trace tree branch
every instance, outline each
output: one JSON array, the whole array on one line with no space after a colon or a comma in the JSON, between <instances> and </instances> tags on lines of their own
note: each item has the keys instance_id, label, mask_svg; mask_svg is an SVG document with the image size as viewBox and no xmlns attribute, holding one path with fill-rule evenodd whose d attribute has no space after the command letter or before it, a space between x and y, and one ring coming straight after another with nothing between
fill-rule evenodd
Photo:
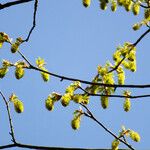
<instances>
[{"instance_id":1,"label":"tree branch","mask_svg":"<svg viewBox=\"0 0 150 150\"><path fill-rule=\"evenodd\" d=\"M1 95L3 100L5 103L7 111L9 122L10 130L11 130L10 134L12 138L12 141L15 145L16 143L14 131L13 125L10 112L9 104L6 99L2 92L3 91L0 91L0 95Z\"/></svg>"},{"instance_id":2,"label":"tree branch","mask_svg":"<svg viewBox=\"0 0 150 150\"><path fill-rule=\"evenodd\" d=\"M28 42L29 39L36 25L36 17L38 4L38 0L35 0L34 7L33 20L33 24L29 32L27 38L22 42Z\"/></svg>"},{"instance_id":3,"label":"tree branch","mask_svg":"<svg viewBox=\"0 0 150 150\"><path fill-rule=\"evenodd\" d=\"M88 107L81 103L79 104L84 107L86 109L87 113L84 112L83 114L87 117L91 118L93 120L99 125L108 133L114 137L114 138L118 140L124 144L129 148L132 150L134 150L134 148L130 145L121 139L116 136L112 131L105 127L105 125L104 125L99 121L96 119L92 113L88 108Z\"/></svg>"},{"instance_id":4,"label":"tree branch","mask_svg":"<svg viewBox=\"0 0 150 150\"><path fill-rule=\"evenodd\" d=\"M85 93L90 96L96 96L101 97L99 96L104 96L116 98L127 98L136 99L141 98L150 97L150 95L149 94L145 95L139 95L131 96L133 95L128 96L120 95L113 95L115 94L110 95L102 94L98 94L90 93L81 87L78 88L80 89Z\"/></svg>"},{"instance_id":5,"label":"tree branch","mask_svg":"<svg viewBox=\"0 0 150 150\"><path fill-rule=\"evenodd\" d=\"M78 148L70 148L56 147L52 147L40 146L30 145L19 143L15 143L17 144L11 144L0 146L0 149L3 149L15 147L25 148L32 149L47 150L112 150L110 149L92 149ZM125 149L118 149L121 150L127 150Z\"/></svg>"},{"instance_id":6,"label":"tree branch","mask_svg":"<svg viewBox=\"0 0 150 150\"><path fill-rule=\"evenodd\" d=\"M2 4L0 2L0 10L8 7L13 6L24 3L26 3L34 0L16 0L18 1L9 2Z\"/></svg>"}]
</instances>

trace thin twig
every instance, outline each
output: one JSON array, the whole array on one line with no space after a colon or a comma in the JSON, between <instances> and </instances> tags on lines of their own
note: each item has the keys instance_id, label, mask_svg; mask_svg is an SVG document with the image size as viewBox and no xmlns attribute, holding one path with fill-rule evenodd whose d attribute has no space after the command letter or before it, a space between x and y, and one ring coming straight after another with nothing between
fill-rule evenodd
<instances>
[{"instance_id":1,"label":"thin twig","mask_svg":"<svg viewBox=\"0 0 150 150\"><path fill-rule=\"evenodd\" d=\"M10 130L11 130L10 134L12 138L13 143L16 144L17 143L15 137L13 125L10 111L9 104L6 99L3 93L1 92L3 91L0 91L0 95L1 95L3 100L5 103L7 111L9 122Z\"/></svg>"},{"instance_id":2,"label":"thin twig","mask_svg":"<svg viewBox=\"0 0 150 150\"><path fill-rule=\"evenodd\" d=\"M116 136L112 131L107 128L106 127L106 126L101 123L101 122L96 119L92 113L88 108L88 107L81 103L79 104L84 107L87 111L87 113L84 113L84 115L90 118L100 125L105 131L111 135L116 139L123 143L124 144L129 148L132 150L134 150L134 148L130 145L121 139Z\"/></svg>"},{"instance_id":3,"label":"thin twig","mask_svg":"<svg viewBox=\"0 0 150 150\"><path fill-rule=\"evenodd\" d=\"M14 6L19 4L26 3L34 0L16 0L18 1L9 2L2 4L0 2L0 10L6 8L11 7L9 6Z\"/></svg>"},{"instance_id":4,"label":"thin twig","mask_svg":"<svg viewBox=\"0 0 150 150\"><path fill-rule=\"evenodd\" d=\"M149 94L145 95L137 95L133 96L133 95L128 96L122 95L117 95L111 94L113 95L102 94L98 94L90 93L81 87L78 88L80 89L86 94L89 96L99 96L97 97L104 96L108 97L121 98L127 98L136 99L141 98L150 97L150 95Z\"/></svg>"},{"instance_id":5,"label":"thin twig","mask_svg":"<svg viewBox=\"0 0 150 150\"><path fill-rule=\"evenodd\" d=\"M28 42L29 39L36 25L36 17L38 4L38 0L35 0L34 7L33 19L33 23L31 28L26 39L22 41L24 42Z\"/></svg>"}]
</instances>

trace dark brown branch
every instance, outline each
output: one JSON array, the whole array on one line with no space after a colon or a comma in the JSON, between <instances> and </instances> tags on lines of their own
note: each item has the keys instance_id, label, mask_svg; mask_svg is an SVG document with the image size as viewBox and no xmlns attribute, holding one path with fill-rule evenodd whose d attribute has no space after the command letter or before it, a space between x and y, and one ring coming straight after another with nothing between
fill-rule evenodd
<instances>
[{"instance_id":1,"label":"dark brown branch","mask_svg":"<svg viewBox=\"0 0 150 150\"><path fill-rule=\"evenodd\" d=\"M28 42L29 39L36 25L36 17L38 4L38 0L35 0L34 7L33 19L33 23L31 28L29 32L27 38L22 42Z\"/></svg>"},{"instance_id":2,"label":"dark brown branch","mask_svg":"<svg viewBox=\"0 0 150 150\"><path fill-rule=\"evenodd\" d=\"M60 78L61 80L76 81L80 81L81 83L93 85L97 85L107 87L112 87L127 88L150 88L150 84L140 85L136 84L138 85L127 84L129 85L125 84L127 85L112 84L114 85L110 84L98 83L90 82L88 81L75 78L72 78L60 75L47 71L41 69L31 64L29 60L19 51L18 52L21 56L29 65L30 66L26 69L31 69L36 70L41 72L46 73L57 78Z\"/></svg>"},{"instance_id":3,"label":"dark brown branch","mask_svg":"<svg viewBox=\"0 0 150 150\"><path fill-rule=\"evenodd\" d=\"M10 112L9 104L6 99L2 92L3 91L0 91L0 95L1 95L3 100L5 103L7 111L9 121L10 129L11 130L10 134L12 138L13 143L15 144L16 143L14 131L13 125Z\"/></svg>"},{"instance_id":4,"label":"dark brown branch","mask_svg":"<svg viewBox=\"0 0 150 150\"><path fill-rule=\"evenodd\" d=\"M96 94L90 93L81 87L78 88L80 89L86 94L89 96L99 96L97 97L104 96L116 98L129 98L134 99L143 98L150 97L149 93L148 95L139 95L131 96L133 95L127 96L121 95L117 95L111 94L113 95L100 94Z\"/></svg>"},{"instance_id":5,"label":"dark brown branch","mask_svg":"<svg viewBox=\"0 0 150 150\"><path fill-rule=\"evenodd\" d=\"M118 140L124 144L129 148L132 150L134 150L134 148L130 145L121 139L116 136L112 131L105 127L105 125L104 125L99 121L95 118L91 111L89 110L87 106L86 106L81 103L79 104L84 107L86 109L87 113L84 113L85 116L91 118L93 120L99 125L108 133L114 137L114 138Z\"/></svg>"},{"instance_id":6,"label":"dark brown branch","mask_svg":"<svg viewBox=\"0 0 150 150\"><path fill-rule=\"evenodd\" d=\"M30 145L18 143L14 144L10 144L2 146L0 146L0 149L3 149L15 147L25 148L32 149L47 150L112 150L110 149L91 149L77 148L71 148L57 147L53 147L39 146ZM126 150L124 149L119 149L122 150Z\"/></svg>"},{"instance_id":7,"label":"dark brown branch","mask_svg":"<svg viewBox=\"0 0 150 150\"><path fill-rule=\"evenodd\" d=\"M26 3L34 0L16 0L18 1L9 2L2 4L0 2L0 10L6 8L11 7L9 6L14 6L19 4Z\"/></svg>"}]
</instances>

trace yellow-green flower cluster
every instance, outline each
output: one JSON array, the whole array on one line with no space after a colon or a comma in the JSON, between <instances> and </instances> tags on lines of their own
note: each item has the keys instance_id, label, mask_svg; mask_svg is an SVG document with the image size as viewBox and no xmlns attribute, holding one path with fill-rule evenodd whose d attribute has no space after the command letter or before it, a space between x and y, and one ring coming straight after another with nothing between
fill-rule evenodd
<instances>
[{"instance_id":1,"label":"yellow-green flower cluster","mask_svg":"<svg viewBox=\"0 0 150 150\"><path fill-rule=\"evenodd\" d=\"M4 78L7 73L9 69L7 68L11 66L11 63L9 61L5 60L3 60L2 63L2 67L0 69L0 78Z\"/></svg>"},{"instance_id":2,"label":"yellow-green flower cluster","mask_svg":"<svg viewBox=\"0 0 150 150\"><path fill-rule=\"evenodd\" d=\"M71 125L72 129L76 130L80 128L81 118L81 117L83 114L82 110L77 110L74 112L74 116L71 122Z\"/></svg>"},{"instance_id":3,"label":"yellow-green flower cluster","mask_svg":"<svg viewBox=\"0 0 150 150\"><path fill-rule=\"evenodd\" d=\"M91 3L91 0L82 0L83 6L85 7L89 7Z\"/></svg>"},{"instance_id":4,"label":"yellow-green flower cluster","mask_svg":"<svg viewBox=\"0 0 150 150\"><path fill-rule=\"evenodd\" d=\"M60 100L62 96L60 94L53 92L53 93L49 95L45 101L45 107L48 109L46 110L52 111L54 108L54 103Z\"/></svg>"},{"instance_id":5,"label":"yellow-green flower cluster","mask_svg":"<svg viewBox=\"0 0 150 150\"><path fill-rule=\"evenodd\" d=\"M131 92L129 91L124 91L124 94L122 95L126 96L123 106L125 112L126 110L126 112L130 111L131 107L131 102L129 97L131 94Z\"/></svg>"},{"instance_id":6,"label":"yellow-green flower cluster","mask_svg":"<svg viewBox=\"0 0 150 150\"><path fill-rule=\"evenodd\" d=\"M102 96L100 97L102 109L103 108L105 109L108 108L109 103L109 99L108 96Z\"/></svg>"},{"instance_id":7,"label":"yellow-green flower cluster","mask_svg":"<svg viewBox=\"0 0 150 150\"><path fill-rule=\"evenodd\" d=\"M118 150L119 148L120 141L116 139L114 140L113 141L111 145L112 150Z\"/></svg>"},{"instance_id":8,"label":"yellow-green flower cluster","mask_svg":"<svg viewBox=\"0 0 150 150\"><path fill-rule=\"evenodd\" d=\"M106 10L107 8L107 4L110 2L107 0L99 0L100 2L100 7L102 10Z\"/></svg>"},{"instance_id":9,"label":"yellow-green flower cluster","mask_svg":"<svg viewBox=\"0 0 150 150\"><path fill-rule=\"evenodd\" d=\"M63 95L61 99L61 103L64 107L68 106L70 102L73 97L74 93L74 91L78 89L81 85L79 81L75 81L75 82L71 84L67 87L64 95Z\"/></svg>"},{"instance_id":10,"label":"yellow-green flower cluster","mask_svg":"<svg viewBox=\"0 0 150 150\"><path fill-rule=\"evenodd\" d=\"M9 99L11 103L12 102L14 104L14 108L17 113L22 113L24 110L24 106L22 101L18 99L18 97L13 93L10 97Z\"/></svg>"},{"instance_id":11,"label":"yellow-green flower cluster","mask_svg":"<svg viewBox=\"0 0 150 150\"><path fill-rule=\"evenodd\" d=\"M11 48L11 52L14 53L18 51L19 49L20 44L23 42L22 38L20 37L19 36L13 44L12 42Z\"/></svg>"},{"instance_id":12,"label":"yellow-green flower cluster","mask_svg":"<svg viewBox=\"0 0 150 150\"><path fill-rule=\"evenodd\" d=\"M125 73L122 67L123 66L119 66L117 69L118 83L118 84L123 85L125 82Z\"/></svg>"},{"instance_id":13,"label":"yellow-green flower cluster","mask_svg":"<svg viewBox=\"0 0 150 150\"><path fill-rule=\"evenodd\" d=\"M140 135L136 132L132 130L130 132L130 137L133 141L138 142L140 141Z\"/></svg>"},{"instance_id":14,"label":"yellow-green flower cluster","mask_svg":"<svg viewBox=\"0 0 150 150\"><path fill-rule=\"evenodd\" d=\"M16 79L21 79L24 75L25 71L24 70L25 67L27 67L27 64L23 61L18 61L20 62L16 62L15 65L16 66L15 75Z\"/></svg>"},{"instance_id":15,"label":"yellow-green flower cluster","mask_svg":"<svg viewBox=\"0 0 150 150\"><path fill-rule=\"evenodd\" d=\"M137 71L136 70L136 49L134 45L128 42L126 42L122 47L120 46L118 47L113 55L113 60L114 60L116 65L117 65L122 61L122 64L125 68L133 72ZM123 59L124 59L123 62L122 59Z\"/></svg>"},{"instance_id":16,"label":"yellow-green flower cluster","mask_svg":"<svg viewBox=\"0 0 150 150\"><path fill-rule=\"evenodd\" d=\"M72 100L77 103L81 103L87 105L89 102L89 96L86 94L75 94L72 96Z\"/></svg>"},{"instance_id":17,"label":"yellow-green flower cluster","mask_svg":"<svg viewBox=\"0 0 150 150\"><path fill-rule=\"evenodd\" d=\"M38 67L39 68L44 71L41 71L41 76L44 82L45 80L45 82L49 81L50 77L50 75L51 74L45 73L49 71L45 68L45 64L46 64L44 59L43 59L39 57L36 61L36 64Z\"/></svg>"},{"instance_id":18,"label":"yellow-green flower cluster","mask_svg":"<svg viewBox=\"0 0 150 150\"><path fill-rule=\"evenodd\" d=\"M6 33L2 32L0 32L0 48L2 48L4 42L10 42L10 38L9 37Z\"/></svg>"}]
</instances>

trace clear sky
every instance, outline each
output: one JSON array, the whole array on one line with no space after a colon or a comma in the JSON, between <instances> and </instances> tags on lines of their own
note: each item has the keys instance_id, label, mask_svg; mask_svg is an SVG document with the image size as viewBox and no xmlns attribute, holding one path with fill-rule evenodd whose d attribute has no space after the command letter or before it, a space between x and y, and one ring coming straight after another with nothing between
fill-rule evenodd
<instances>
[{"instance_id":1,"label":"clear sky","mask_svg":"<svg viewBox=\"0 0 150 150\"><path fill-rule=\"evenodd\" d=\"M91 81L96 72L97 65L104 65L107 60L112 62L112 56L117 46L127 41L134 43L143 32L146 31L146 27L142 27L140 31L132 31L132 25L143 18L143 14L135 17L132 13L126 12L123 8L119 8L116 13L112 13L109 8L105 11L100 10L98 1L93 0L90 7L87 9L82 6L82 0L63 0L59 1L53 0L43 0L39 2L36 23L36 27L28 43L23 44L20 48L22 53L29 59L31 63L35 64L35 59L39 57L44 58L47 64L46 66L49 71L58 74L82 79ZM49 83L44 83L38 71L26 70L24 78L17 80L14 75L14 68L11 68L5 78L0 81L0 88L8 99L13 91L23 101L25 109L22 114L16 114L13 109L13 104L11 108L13 123L15 130L16 139L20 142L28 144L38 145L53 146L91 148L110 148L113 138L94 122L88 118L82 117L81 128L77 131L72 130L70 124L74 110L79 108L79 105L71 102L69 106L65 108L61 106L60 102L57 103L53 112L47 111L44 106L46 97L53 91L64 93L65 89L71 82L67 81L60 82L60 79L52 77ZM141 139L141 143L135 143L129 140L133 147L140 149L150 148L149 136L150 132L149 109L150 103L149 98L145 98L132 100L132 107L131 111L127 113L123 111L123 99L111 98L110 101L109 109L103 110L100 105L100 97L93 97L90 101L89 107L98 120L99 120L110 129L117 134L123 125L140 133ZM0 31L5 32L14 39L20 36L25 38L32 24L33 2L16 6L6 9L0 11ZM126 84L144 84L149 83L149 43L150 37L148 34L137 47L137 72L131 73L126 70ZM9 132L8 120L5 105L0 97L0 145L11 143L11 139ZM15 62L22 59L18 54L11 54L9 46L6 43L0 51L0 60L5 59ZM148 94L149 90L140 89L131 91L133 95L142 94ZM117 90L118 95L124 90ZM120 146L126 148L123 144Z\"/></svg>"}]
</instances>

